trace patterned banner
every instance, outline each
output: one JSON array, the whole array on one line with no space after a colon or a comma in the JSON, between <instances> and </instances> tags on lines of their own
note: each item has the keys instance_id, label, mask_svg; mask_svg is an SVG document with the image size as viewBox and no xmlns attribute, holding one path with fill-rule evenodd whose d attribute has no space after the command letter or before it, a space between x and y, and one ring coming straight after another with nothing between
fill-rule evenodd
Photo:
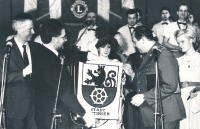
<instances>
[{"instance_id":1,"label":"patterned banner","mask_svg":"<svg viewBox=\"0 0 200 129\"><path fill-rule=\"evenodd\" d=\"M79 64L78 92L77 96L79 101L86 111L87 112L91 112L94 116L95 118L106 119L119 119L120 99L121 75L122 77L122 64L120 63L103 63L100 65L95 63L87 62L86 64L80 63Z\"/></svg>"}]
</instances>

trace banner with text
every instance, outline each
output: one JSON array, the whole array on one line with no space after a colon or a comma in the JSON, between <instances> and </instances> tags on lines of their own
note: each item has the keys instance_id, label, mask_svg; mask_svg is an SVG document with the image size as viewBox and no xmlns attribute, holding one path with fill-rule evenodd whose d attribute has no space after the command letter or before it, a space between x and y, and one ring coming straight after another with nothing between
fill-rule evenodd
<instances>
[{"instance_id":1,"label":"banner with text","mask_svg":"<svg viewBox=\"0 0 200 129\"><path fill-rule=\"evenodd\" d=\"M78 87L78 91L77 96L79 101L86 111L87 112L91 112L94 116L95 118L104 119L118 119L120 107L120 96L122 69L122 64L120 63L105 63L99 64L92 62L87 62L86 64L80 63L79 64L79 70Z\"/></svg>"}]
</instances>

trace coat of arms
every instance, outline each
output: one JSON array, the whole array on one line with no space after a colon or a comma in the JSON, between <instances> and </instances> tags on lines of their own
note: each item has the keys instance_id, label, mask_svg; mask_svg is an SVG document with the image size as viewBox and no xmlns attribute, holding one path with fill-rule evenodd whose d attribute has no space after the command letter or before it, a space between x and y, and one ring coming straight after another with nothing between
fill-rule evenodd
<instances>
[{"instance_id":1,"label":"coat of arms","mask_svg":"<svg viewBox=\"0 0 200 129\"><path fill-rule=\"evenodd\" d=\"M102 64L98 64L89 62L85 64L79 62L79 72L78 93L78 97L79 101L85 109L89 111L93 114L94 114L95 118L112 119L118 119L119 100L120 94L121 79L122 69L121 70L122 64L120 63L114 63L116 64L111 63L107 64L108 63Z\"/></svg>"}]
</instances>

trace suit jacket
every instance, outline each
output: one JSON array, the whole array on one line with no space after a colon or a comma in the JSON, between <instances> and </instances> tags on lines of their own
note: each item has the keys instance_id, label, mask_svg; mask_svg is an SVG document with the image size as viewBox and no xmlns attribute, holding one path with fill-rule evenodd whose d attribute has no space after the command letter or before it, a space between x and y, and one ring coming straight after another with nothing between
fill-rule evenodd
<instances>
[{"instance_id":1,"label":"suit jacket","mask_svg":"<svg viewBox=\"0 0 200 129\"><path fill-rule=\"evenodd\" d=\"M36 91L36 115L35 113L36 123L39 129L49 129L51 125L52 114L55 102L56 95L61 67L61 62L60 58L47 48L42 45L41 45L38 51L37 50L38 55L36 54L34 58L33 56L32 63L33 71L32 78L33 76L33 81ZM58 122L58 128L60 127L64 128L69 129L69 109L70 109L75 113L80 114L78 115L82 116L86 113L82 107L79 103L76 96L74 94L72 89L70 88L72 84L71 76L65 64L67 63L66 61L70 58L74 60L73 55L73 53L71 53L65 52L65 63L63 67L62 75L60 83L60 87L57 105L57 111L56 109L57 114L61 114L62 116L62 123L59 123L59 119ZM86 62L87 53L82 52L81 57L85 56L85 60Z\"/></svg>"},{"instance_id":2,"label":"suit jacket","mask_svg":"<svg viewBox=\"0 0 200 129\"><path fill-rule=\"evenodd\" d=\"M161 52L158 52L158 64L159 82L160 86L162 103L163 107L163 111L165 115L164 120L165 124L167 122L171 122L185 117L185 111L181 97L180 92L181 91L177 91L178 87L178 64L176 59L171 52L170 52L163 47L156 43L155 46L159 46L159 48ZM154 126L154 120L155 96L154 94L155 90L155 58L154 60L153 50L151 49L146 55L139 68L136 74L137 80L137 92L144 95L145 100L143 104L139 107L144 125L147 127Z\"/></svg>"},{"instance_id":3,"label":"suit jacket","mask_svg":"<svg viewBox=\"0 0 200 129\"><path fill-rule=\"evenodd\" d=\"M9 62L8 67L7 79L5 91L4 104L6 115L6 117L17 119L22 119L26 116L28 108L29 108L29 104L33 102L34 95L34 91L30 79L27 79L23 77L23 70L25 67L24 63L23 58L17 45L13 37L11 40L9 40L13 45L11 50ZM4 54L5 54L6 42L5 44L1 44L0 49L0 78L2 75L2 69ZM30 49L30 50L32 54L31 46Z\"/></svg>"}]
</instances>

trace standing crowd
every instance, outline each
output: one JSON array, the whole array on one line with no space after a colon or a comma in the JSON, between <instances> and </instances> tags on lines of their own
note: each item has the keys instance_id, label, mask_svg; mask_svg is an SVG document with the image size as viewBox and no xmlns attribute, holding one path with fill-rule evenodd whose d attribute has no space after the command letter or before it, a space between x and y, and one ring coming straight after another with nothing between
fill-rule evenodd
<instances>
[{"instance_id":1,"label":"standing crowd","mask_svg":"<svg viewBox=\"0 0 200 129\"><path fill-rule=\"evenodd\" d=\"M114 35L111 35L106 26L98 26L97 15L93 12L88 12L85 22L85 27L79 31L77 40L74 44L73 49L64 48L64 45L67 40L66 27L60 20L54 19L48 20L41 25L39 36L32 40L34 33L34 19L28 13L22 13L15 16L12 23L12 27L17 34L8 37L5 45L0 43L0 76L2 76L2 72L5 50L7 44L12 44L8 66L4 104L5 112L5 125L7 129L50 129L52 124L52 115L55 105L55 99L58 98L57 101L56 115L61 114L62 117L57 119L56 127L59 129L71 129L70 115L72 111L78 118L83 118L86 127L101 129L155 129L155 107L158 106L156 102L158 95L160 101L159 105L164 115L163 125L164 129L200 129L200 99L200 59L199 46L200 30L194 16L189 10L188 5L182 4L177 9L178 20L174 21L170 18L171 9L164 6L160 8L161 21L154 25L152 29L145 26L142 21L142 12L139 8L130 9L126 12L127 24L118 29ZM63 59L66 62L84 62L88 61L107 62L123 62L123 70L126 75L123 79L122 92L120 96L120 115L118 120L109 120L101 119L95 120L92 114L85 111L74 94L72 86L74 82L66 63L62 64ZM103 123L103 125L98 127L94 127L95 122ZM159 95L155 94L157 90L156 84L159 84ZM59 94L57 94L58 83L59 85Z\"/></svg>"}]
</instances>

